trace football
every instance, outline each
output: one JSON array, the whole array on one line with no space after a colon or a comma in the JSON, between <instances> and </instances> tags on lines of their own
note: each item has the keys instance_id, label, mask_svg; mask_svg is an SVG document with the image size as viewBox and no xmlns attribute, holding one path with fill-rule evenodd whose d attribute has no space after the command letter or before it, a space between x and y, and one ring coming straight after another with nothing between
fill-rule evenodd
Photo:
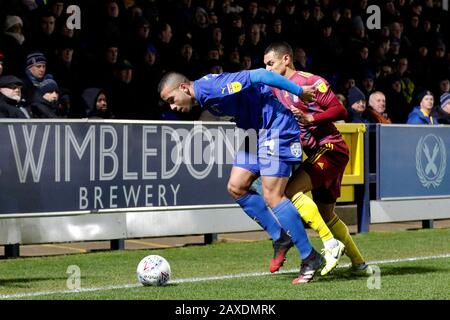
<instances>
[{"instance_id":1,"label":"football","mask_svg":"<svg viewBox=\"0 0 450 320\"><path fill-rule=\"evenodd\" d=\"M145 286L162 286L166 284L169 280L171 275L171 269L168 261L164 258L158 255L150 255L143 258L139 263L137 267L137 277L139 282Z\"/></svg>"}]
</instances>

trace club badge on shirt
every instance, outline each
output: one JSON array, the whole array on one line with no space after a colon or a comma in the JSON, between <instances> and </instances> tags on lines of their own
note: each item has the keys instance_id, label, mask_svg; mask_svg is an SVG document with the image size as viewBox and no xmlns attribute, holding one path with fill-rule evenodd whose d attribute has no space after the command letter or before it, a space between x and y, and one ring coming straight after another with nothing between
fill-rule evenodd
<instances>
[{"instance_id":1,"label":"club badge on shirt","mask_svg":"<svg viewBox=\"0 0 450 320\"><path fill-rule=\"evenodd\" d=\"M328 87L326 83L321 79L319 79L314 85L317 89L318 91L322 93L326 93L328 89Z\"/></svg>"},{"instance_id":2,"label":"club badge on shirt","mask_svg":"<svg viewBox=\"0 0 450 320\"><path fill-rule=\"evenodd\" d=\"M302 151L301 144L298 142L294 142L296 143L292 143L290 147L291 152L294 157L299 158L302 156Z\"/></svg>"}]
</instances>

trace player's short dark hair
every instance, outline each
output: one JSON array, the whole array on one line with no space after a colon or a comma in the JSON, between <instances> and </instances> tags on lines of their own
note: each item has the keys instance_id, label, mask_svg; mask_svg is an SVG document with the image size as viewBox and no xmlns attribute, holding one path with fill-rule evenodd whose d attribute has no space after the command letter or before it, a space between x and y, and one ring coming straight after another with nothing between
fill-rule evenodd
<instances>
[{"instance_id":1,"label":"player's short dark hair","mask_svg":"<svg viewBox=\"0 0 450 320\"><path fill-rule=\"evenodd\" d=\"M283 55L288 54L292 59L293 57L293 50L291 46L286 42L273 42L267 47L264 53L265 54L269 53L269 52L273 51L278 55Z\"/></svg>"},{"instance_id":2,"label":"player's short dark hair","mask_svg":"<svg viewBox=\"0 0 450 320\"><path fill-rule=\"evenodd\" d=\"M180 73L176 72L169 72L163 76L159 83L158 88L158 93L162 93L160 92L165 88L169 86L172 87L176 87L185 82L185 83L189 83L190 81L187 77Z\"/></svg>"}]
</instances>

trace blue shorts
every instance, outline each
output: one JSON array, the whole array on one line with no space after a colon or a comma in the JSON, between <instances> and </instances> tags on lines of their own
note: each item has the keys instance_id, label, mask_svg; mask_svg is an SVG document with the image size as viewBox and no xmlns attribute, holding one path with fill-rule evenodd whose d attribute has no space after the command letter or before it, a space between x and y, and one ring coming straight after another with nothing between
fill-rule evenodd
<instances>
[{"instance_id":1,"label":"blue shorts","mask_svg":"<svg viewBox=\"0 0 450 320\"><path fill-rule=\"evenodd\" d=\"M262 121L261 126L257 133L257 141L252 141L238 151L234 161L234 166L243 168L258 176L290 177L293 165L299 164L302 159L302 149L300 141L300 129L298 124L290 110L286 109L282 104L271 95L263 96Z\"/></svg>"},{"instance_id":2,"label":"blue shorts","mask_svg":"<svg viewBox=\"0 0 450 320\"><path fill-rule=\"evenodd\" d=\"M299 162L285 161L278 158L260 158L253 154L246 151L239 151L236 156L234 160L234 166L239 167L251 172L257 176L289 177L291 175L293 166Z\"/></svg>"}]
</instances>

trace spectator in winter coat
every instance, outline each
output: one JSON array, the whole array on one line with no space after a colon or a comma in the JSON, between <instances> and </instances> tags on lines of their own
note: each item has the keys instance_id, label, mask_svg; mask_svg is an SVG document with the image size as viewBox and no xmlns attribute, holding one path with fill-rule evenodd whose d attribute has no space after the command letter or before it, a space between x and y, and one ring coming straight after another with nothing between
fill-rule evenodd
<instances>
[{"instance_id":1,"label":"spectator in winter coat","mask_svg":"<svg viewBox=\"0 0 450 320\"><path fill-rule=\"evenodd\" d=\"M25 41L25 36L23 32L23 27L24 25L22 19L18 16L13 15L9 15L5 17L3 25L0 23L0 49L3 53L8 59L5 64L5 66L9 73L14 74L18 74L22 72L23 66L23 61L26 56L27 41ZM3 12L1 12L1 16L3 16ZM1 17L0 21L2 21Z\"/></svg>"},{"instance_id":2,"label":"spectator in winter coat","mask_svg":"<svg viewBox=\"0 0 450 320\"><path fill-rule=\"evenodd\" d=\"M387 87L385 92L386 96L386 110L392 122L392 123L405 124L408 118L408 114L412 111L412 107L408 104L404 95L402 89L403 84L400 77L396 74L391 74L387 79L387 83L389 83L389 87Z\"/></svg>"},{"instance_id":3,"label":"spectator in winter coat","mask_svg":"<svg viewBox=\"0 0 450 320\"><path fill-rule=\"evenodd\" d=\"M21 91L23 86L23 82L15 76L8 75L0 77L0 118L18 118L27 119L31 118L31 113L23 105L22 95Z\"/></svg>"},{"instance_id":4,"label":"spectator in winter coat","mask_svg":"<svg viewBox=\"0 0 450 320\"><path fill-rule=\"evenodd\" d=\"M35 52L27 55L25 78L23 78L24 85L23 90L23 97L26 102L30 103L34 96L36 90L44 80L53 79L52 75L46 73L47 69L47 60L44 54L39 52Z\"/></svg>"},{"instance_id":5,"label":"spectator in winter coat","mask_svg":"<svg viewBox=\"0 0 450 320\"><path fill-rule=\"evenodd\" d=\"M368 116L372 123L392 124L393 123L386 112L386 97L382 92L376 91L370 95L369 100L369 107L367 108Z\"/></svg>"},{"instance_id":6,"label":"spectator in winter coat","mask_svg":"<svg viewBox=\"0 0 450 320\"><path fill-rule=\"evenodd\" d=\"M426 90L421 92L418 97L419 105L415 107L408 117L407 124L427 124L431 125L438 124L437 117L432 115L432 111L434 104L434 99L433 95L430 91Z\"/></svg>"},{"instance_id":7,"label":"spectator in winter coat","mask_svg":"<svg viewBox=\"0 0 450 320\"><path fill-rule=\"evenodd\" d=\"M367 115L366 104L366 98L363 92L358 88L358 87L354 86L349 89L347 97L347 108L349 115L349 122L356 123L371 123Z\"/></svg>"},{"instance_id":8,"label":"spectator in winter coat","mask_svg":"<svg viewBox=\"0 0 450 320\"><path fill-rule=\"evenodd\" d=\"M438 108L439 122L441 124L450 124L450 93L448 92L443 94L442 94L440 98L440 107Z\"/></svg>"},{"instance_id":9,"label":"spectator in winter coat","mask_svg":"<svg viewBox=\"0 0 450 320\"><path fill-rule=\"evenodd\" d=\"M87 117L93 119L110 119L114 118L112 114L108 108L108 103L105 91L99 88L88 88L84 90L82 95L82 99L85 106L86 114Z\"/></svg>"},{"instance_id":10,"label":"spectator in winter coat","mask_svg":"<svg viewBox=\"0 0 450 320\"><path fill-rule=\"evenodd\" d=\"M33 116L36 118L58 118L60 115L58 108L59 106L59 88L56 82L52 79L48 79L43 81L39 87L35 92L33 99L31 103L31 108L33 112Z\"/></svg>"}]
</instances>

